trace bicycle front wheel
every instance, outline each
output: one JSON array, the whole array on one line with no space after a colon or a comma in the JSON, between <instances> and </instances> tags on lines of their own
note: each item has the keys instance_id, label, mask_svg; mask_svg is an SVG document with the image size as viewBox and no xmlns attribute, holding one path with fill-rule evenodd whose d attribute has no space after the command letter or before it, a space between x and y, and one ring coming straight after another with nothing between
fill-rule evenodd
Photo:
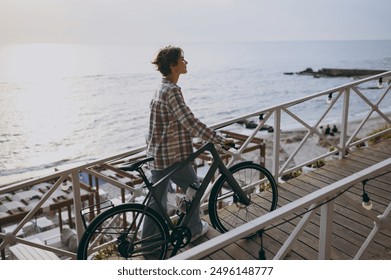
<instances>
[{"instance_id":1,"label":"bicycle front wheel","mask_svg":"<svg viewBox=\"0 0 391 280\"><path fill-rule=\"evenodd\" d=\"M232 166L229 170L239 185L250 200L250 205L244 205L240 200L239 196L231 187L228 182L227 177L223 175L217 180L213 186L209 200L209 214L213 226L218 230L223 233L228 231L257 218L277 208L278 191L276 183L271 173L265 168L257 164L250 162L243 162Z\"/></svg>"},{"instance_id":2,"label":"bicycle front wheel","mask_svg":"<svg viewBox=\"0 0 391 280\"><path fill-rule=\"evenodd\" d=\"M87 228L80 241L77 255L78 259L89 260L109 260L132 259L140 260L151 259L164 259L167 251L167 246L169 238L168 226L160 215L156 211L141 204L134 204L130 203L120 205L112 208L104 212L95 218Z\"/></svg>"}]
</instances>

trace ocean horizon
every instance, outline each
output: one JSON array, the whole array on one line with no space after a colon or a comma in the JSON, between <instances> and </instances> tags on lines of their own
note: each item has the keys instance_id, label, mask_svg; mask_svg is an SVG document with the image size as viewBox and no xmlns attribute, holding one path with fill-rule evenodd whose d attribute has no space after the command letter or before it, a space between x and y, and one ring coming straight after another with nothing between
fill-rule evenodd
<instances>
[{"instance_id":1,"label":"ocean horizon","mask_svg":"<svg viewBox=\"0 0 391 280\"><path fill-rule=\"evenodd\" d=\"M162 77L150 63L161 46L156 44L116 45L32 44L20 45L0 45L0 107L1 113L0 134L0 186L11 182L25 179L37 174L72 164L86 162L123 152L144 145L149 121L149 102ZM354 81L349 77L327 78L315 78L311 76L283 75L287 72L298 72L310 67L315 71L324 68L391 70L391 40L370 41L313 41L279 42L186 43L176 44L183 48L188 65L188 73L181 76L178 83L189 106L198 118L209 125L218 123L269 107L345 84ZM310 118L325 104L314 104L305 110ZM362 110L362 104L353 104L350 113L359 116ZM294 129L293 124L288 121L282 124L284 129ZM383 106L391 109L391 100L387 99Z\"/></svg>"}]
</instances>

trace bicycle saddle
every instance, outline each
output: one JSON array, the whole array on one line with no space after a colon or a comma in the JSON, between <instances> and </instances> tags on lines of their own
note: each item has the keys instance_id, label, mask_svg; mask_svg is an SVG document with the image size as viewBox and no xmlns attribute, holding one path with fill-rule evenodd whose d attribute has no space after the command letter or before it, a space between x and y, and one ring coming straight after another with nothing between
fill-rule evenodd
<instances>
[{"instance_id":1,"label":"bicycle saddle","mask_svg":"<svg viewBox=\"0 0 391 280\"><path fill-rule=\"evenodd\" d=\"M154 159L153 157L149 157L144 159L143 159L139 161L133 163L129 165L120 166L119 169L123 170L124 171L135 171L139 168L144 164L147 162L155 160Z\"/></svg>"}]
</instances>

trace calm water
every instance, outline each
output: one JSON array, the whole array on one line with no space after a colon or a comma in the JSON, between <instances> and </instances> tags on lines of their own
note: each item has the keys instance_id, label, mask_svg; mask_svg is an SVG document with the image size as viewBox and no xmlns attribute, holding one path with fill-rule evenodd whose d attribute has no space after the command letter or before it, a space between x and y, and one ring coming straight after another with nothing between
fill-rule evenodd
<instances>
[{"instance_id":1,"label":"calm water","mask_svg":"<svg viewBox=\"0 0 391 280\"><path fill-rule=\"evenodd\" d=\"M121 152L144 144L148 121L149 101L160 79L159 73L155 71L150 62L160 45L100 46L38 44L24 45L0 46L0 184L28 177L33 173L70 163L88 161ZM350 82L349 78L328 78L316 79L306 76L284 75L283 72L297 72L309 67L315 70L322 68L344 68L391 69L391 41L360 41L356 42L270 42L248 43L202 43L182 44L188 64L188 74L181 77L179 82L188 103L198 117L208 124L216 123ZM310 115L319 109L317 104L305 111ZM359 113L361 109L358 105L351 111ZM282 126L289 127L288 121Z\"/></svg>"}]
</instances>

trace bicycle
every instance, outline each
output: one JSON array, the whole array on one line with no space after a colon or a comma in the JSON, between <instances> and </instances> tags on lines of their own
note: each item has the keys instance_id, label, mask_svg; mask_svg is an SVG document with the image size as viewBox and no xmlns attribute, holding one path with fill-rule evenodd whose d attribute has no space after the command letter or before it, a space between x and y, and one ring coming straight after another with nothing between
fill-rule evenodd
<instances>
[{"instance_id":1,"label":"bicycle","mask_svg":"<svg viewBox=\"0 0 391 280\"><path fill-rule=\"evenodd\" d=\"M260 165L250 161L240 162L227 169L214 144L207 143L191 155L183 162L172 165L167 176L158 182L151 184L141 166L154 158L143 159L120 169L131 172L138 171L144 182L144 186L147 190L143 203L127 203L113 207L101 213L89 224L80 241L77 255L78 259L165 259L169 250L171 258L191 242L192 233L186 226L218 169L220 175L213 184L208 201L208 211L212 226L222 233L226 232L277 208L278 193L277 185L271 173L265 168ZM154 189L166 178L185 165L193 161L204 152L208 152L213 156L213 161L201 183L200 187L191 201L187 206L184 212L177 211L177 219L172 220L154 193ZM154 233L145 237L142 232L145 221L153 225ZM160 213L148 207L149 201L153 196L160 209Z\"/></svg>"}]
</instances>

